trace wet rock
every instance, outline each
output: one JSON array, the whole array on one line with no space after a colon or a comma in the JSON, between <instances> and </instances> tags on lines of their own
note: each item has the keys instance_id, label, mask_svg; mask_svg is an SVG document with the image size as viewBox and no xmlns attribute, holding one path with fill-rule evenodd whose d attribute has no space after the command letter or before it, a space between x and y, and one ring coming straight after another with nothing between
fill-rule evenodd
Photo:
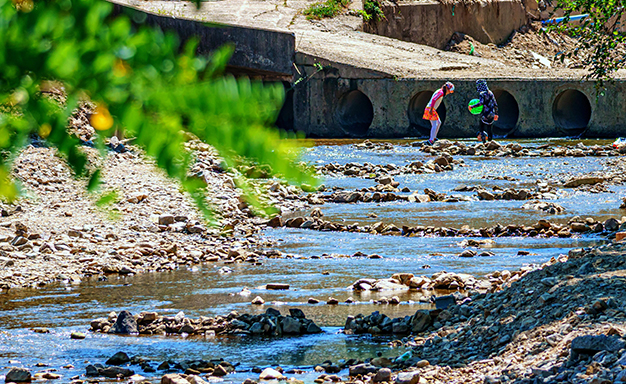
<instances>
[{"instance_id":1,"label":"wet rock","mask_svg":"<svg viewBox=\"0 0 626 384\"><path fill-rule=\"evenodd\" d=\"M301 328L300 322L296 319L292 317L284 317L281 322L282 326L282 330L284 334L300 334L300 326Z\"/></svg>"},{"instance_id":2,"label":"wet rock","mask_svg":"<svg viewBox=\"0 0 626 384\"><path fill-rule=\"evenodd\" d=\"M105 362L105 364L110 365L121 365L130 362L130 357L124 352L121 351L116 353Z\"/></svg>"},{"instance_id":3,"label":"wet rock","mask_svg":"<svg viewBox=\"0 0 626 384\"><path fill-rule=\"evenodd\" d=\"M140 314L140 318L139 323L150 323L156 320L158 316L158 313L156 312L143 312L141 313Z\"/></svg>"},{"instance_id":4,"label":"wet rock","mask_svg":"<svg viewBox=\"0 0 626 384\"><path fill-rule=\"evenodd\" d=\"M49 372L45 372L41 374L41 378L47 380L53 380L60 379L61 377L61 375L55 373Z\"/></svg>"},{"instance_id":5,"label":"wet rock","mask_svg":"<svg viewBox=\"0 0 626 384\"><path fill-rule=\"evenodd\" d=\"M578 232L582 233L583 232L587 232L591 230L591 228L587 225L588 224L575 222L570 224L570 230L574 232Z\"/></svg>"},{"instance_id":6,"label":"wet rock","mask_svg":"<svg viewBox=\"0 0 626 384\"><path fill-rule=\"evenodd\" d=\"M161 380L161 384L189 384L189 382L179 374L167 374L163 376Z\"/></svg>"},{"instance_id":7,"label":"wet rock","mask_svg":"<svg viewBox=\"0 0 626 384\"><path fill-rule=\"evenodd\" d=\"M371 364L377 367L388 367L392 365L393 365L393 363L390 359L383 357L377 357L370 360L370 364Z\"/></svg>"},{"instance_id":8,"label":"wet rock","mask_svg":"<svg viewBox=\"0 0 626 384\"><path fill-rule=\"evenodd\" d=\"M365 375L369 373L372 373L377 372L378 368L372 365L367 363L363 363L363 364L354 365L349 367L349 375L352 376L361 375Z\"/></svg>"},{"instance_id":9,"label":"wet rock","mask_svg":"<svg viewBox=\"0 0 626 384\"><path fill-rule=\"evenodd\" d=\"M287 290L291 287L290 286L289 284L281 283L269 283L266 285L266 289L269 290Z\"/></svg>"},{"instance_id":10,"label":"wet rock","mask_svg":"<svg viewBox=\"0 0 626 384\"><path fill-rule=\"evenodd\" d=\"M476 252L472 250L464 250L459 256L459 257L468 258L476 256L477 252Z\"/></svg>"},{"instance_id":11,"label":"wet rock","mask_svg":"<svg viewBox=\"0 0 626 384\"><path fill-rule=\"evenodd\" d=\"M437 310L438 309L445 309L451 306L456 304L456 301L453 295L447 295L443 296L439 296L434 299Z\"/></svg>"},{"instance_id":12,"label":"wet rock","mask_svg":"<svg viewBox=\"0 0 626 384\"><path fill-rule=\"evenodd\" d=\"M200 376L196 375L188 375L186 379L189 384L208 384L208 382L202 379Z\"/></svg>"},{"instance_id":13,"label":"wet rock","mask_svg":"<svg viewBox=\"0 0 626 384\"><path fill-rule=\"evenodd\" d=\"M417 333L425 331L431 325L432 321L429 311L425 310L418 310L411 318L411 323L410 321L412 331Z\"/></svg>"},{"instance_id":14,"label":"wet rock","mask_svg":"<svg viewBox=\"0 0 626 384\"><path fill-rule=\"evenodd\" d=\"M114 324L108 332L114 334L134 334L138 333L137 323L135 319L131 313L127 311L121 311L116 320Z\"/></svg>"},{"instance_id":15,"label":"wet rock","mask_svg":"<svg viewBox=\"0 0 626 384\"><path fill-rule=\"evenodd\" d=\"M105 368L99 364L94 364L96 365L87 365L85 375L88 377L98 376L99 374L99 370Z\"/></svg>"},{"instance_id":16,"label":"wet rock","mask_svg":"<svg viewBox=\"0 0 626 384\"><path fill-rule=\"evenodd\" d=\"M265 302L259 295L252 300L251 304L258 305L263 305Z\"/></svg>"},{"instance_id":17,"label":"wet rock","mask_svg":"<svg viewBox=\"0 0 626 384\"><path fill-rule=\"evenodd\" d=\"M260 373L259 378L261 380L283 380L286 378L283 374L272 368L266 368Z\"/></svg>"},{"instance_id":18,"label":"wet rock","mask_svg":"<svg viewBox=\"0 0 626 384\"><path fill-rule=\"evenodd\" d=\"M252 379L248 378L244 380L242 384L257 384L257 381L256 381Z\"/></svg>"},{"instance_id":19,"label":"wet rock","mask_svg":"<svg viewBox=\"0 0 626 384\"><path fill-rule=\"evenodd\" d=\"M266 222L266 225L270 227L276 228L284 226L284 224L281 217L280 216L276 216Z\"/></svg>"},{"instance_id":20,"label":"wet rock","mask_svg":"<svg viewBox=\"0 0 626 384\"><path fill-rule=\"evenodd\" d=\"M307 301L308 304L318 304L320 301L317 299L313 298L309 298Z\"/></svg>"},{"instance_id":21,"label":"wet rock","mask_svg":"<svg viewBox=\"0 0 626 384\"><path fill-rule=\"evenodd\" d=\"M306 333L311 334L322 333L323 331L322 329L313 322L312 321L307 325L306 332Z\"/></svg>"},{"instance_id":22,"label":"wet rock","mask_svg":"<svg viewBox=\"0 0 626 384\"><path fill-rule=\"evenodd\" d=\"M80 332L73 332L70 334L70 338L72 339L76 339L79 340L87 338L86 337L86 335L84 333Z\"/></svg>"},{"instance_id":23,"label":"wet rock","mask_svg":"<svg viewBox=\"0 0 626 384\"><path fill-rule=\"evenodd\" d=\"M354 203L358 201L362 200L363 196L361 193L357 192L338 192L340 193L336 193L333 197L333 202L338 203Z\"/></svg>"},{"instance_id":24,"label":"wet rock","mask_svg":"<svg viewBox=\"0 0 626 384\"><path fill-rule=\"evenodd\" d=\"M609 231L613 232L618 230L620 225L619 221L614 218L609 218L611 219L607 219L604 223L604 229L605 227L607 231Z\"/></svg>"},{"instance_id":25,"label":"wet rock","mask_svg":"<svg viewBox=\"0 0 626 384\"><path fill-rule=\"evenodd\" d=\"M219 377L226 376L228 373L226 369L221 365L217 365L212 373L213 376L217 376Z\"/></svg>"},{"instance_id":26,"label":"wet rock","mask_svg":"<svg viewBox=\"0 0 626 384\"><path fill-rule=\"evenodd\" d=\"M415 192L407 197L409 202L418 203L426 203L432 200L430 198L428 195L419 193Z\"/></svg>"},{"instance_id":27,"label":"wet rock","mask_svg":"<svg viewBox=\"0 0 626 384\"><path fill-rule=\"evenodd\" d=\"M335 305L339 304L339 300L335 298L331 297L329 297L327 301L327 304L330 305Z\"/></svg>"},{"instance_id":28,"label":"wet rock","mask_svg":"<svg viewBox=\"0 0 626 384\"><path fill-rule=\"evenodd\" d=\"M12 382L17 383L26 382L30 382L32 378L31 376L31 372L24 368L20 368L14 367L6 374L5 381L7 383Z\"/></svg>"},{"instance_id":29,"label":"wet rock","mask_svg":"<svg viewBox=\"0 0 626 384\"><path fill-rule=\"evenodd\" d=\"M603 178L599 177L580 177L576 178L573 178L566 182L563 186L567 188L574 188L583 185L591 185L603 182L604 180Z\"/></svg>"},{"instance_id":30,"label":"wet rock","mask_svg":"<svg viewBox=\"0 0 626 384\"><path fill-rule=\"evenodd\" d=\"M306 317L304 313L301 309L297 308L290 308L289 310L290 316L295 317L293 318L303 319Z\"/></svg>"},{"instance_id":31,"label":"wet rock","mask_svg":"<svg viewBox=\"0 0 626 384\"><path fill-rule=\"evenodd\" d=\"M115 366L111 366L113 367L107 367L103 369L98 370L99 374L105 377L112 378L123 378L132 376L135 373L132 370Z\"/></svg>"},{"instance_id":32,"label":"wet rock","mask_svg":"<svg viewBox=\"0 0 626 384\"><path fill-rule=\"evenodd\" d=\"M396 378L395 383L398 384L418 384L420 381L420 375L418 371L412 371L410 372L399 372Z\"/></svg>"},{"instance_id":33,"label":"wet rock","mask_svg":"<svg viewBox=\"0 0 626 384\"><path fill-rule=\"evenodd\" d=\"M384 382L390 382L391 380L392 371L388 368L382 368L377 372L373 379L373 382L377 383Z\"/></svg>"}]
</instances>

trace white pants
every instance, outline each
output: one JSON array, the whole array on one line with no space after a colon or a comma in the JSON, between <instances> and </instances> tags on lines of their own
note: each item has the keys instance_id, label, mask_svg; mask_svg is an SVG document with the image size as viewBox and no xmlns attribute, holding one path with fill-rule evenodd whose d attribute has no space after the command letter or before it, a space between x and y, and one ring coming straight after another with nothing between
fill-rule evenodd
<instances>
[{"instance_id":1,"label":"white pants","mask_svg":"<svg viewBox=\"0 0 626 384\"><path fill-rule=\"evenodd\" d=\"M431 126L430 138L430 142L434 142L436 138L441 125L441 120L439 119L437 120L431 120Z\"/></svg>"}]
</instances>

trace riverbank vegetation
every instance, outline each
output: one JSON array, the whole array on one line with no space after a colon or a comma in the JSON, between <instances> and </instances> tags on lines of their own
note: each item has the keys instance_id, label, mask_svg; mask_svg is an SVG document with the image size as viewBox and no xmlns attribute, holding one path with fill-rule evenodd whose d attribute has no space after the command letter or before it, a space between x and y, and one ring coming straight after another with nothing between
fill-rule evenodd
<instances>
[{"instance_id":1,"label":"riverbank vegetation","mask_svg":"<svg viewBox=\"0 0 626 384\"><path fill-rule=\"evenodd\" d=\"M311 6L303 11L303 14L306 15L308 20L315 19L319 19L327 17L333 17L339 14L343 10L347 8L350 4L352 0L328 0L312 4Z\"/></svg>"},{"instance_id":2,"label":"riverbank vegetation","mask_svg":"<svg viewBox=\"0 0 626 384\"><path fill-rule=\"evenodd\" d=\"M623 28L623 22L626 15L626 3L622 0L557 0L555 6L554 13L563 12L564 22L549 24L547 30L568 34L578 39L576 47L572 50L564 51L560 56L561 61L567 58L576 57L582 59L584 67L589 68L588 79L598 80L597 84L601 87L603 82L612 78L618 70L625 68L626 64L624 59L626 38ZM570 23L570 18L581 13L589 15L583 18L577 23Z\"/></svg>"},{"instance_id":3,"label":"riverbank vegetation","mask_svg":"<svg viewBox=\"0 0 626 384\"><path fill-rule=\"evenodd\" d=\"M10 177L11 162L34 135L43 138L46 144L57 148L78 178L85 178L89 189L97 189L101 172L81 149L84 144L95 145L104 157L105 138L120 130L150 156L171 177L180 181L183 189L191 195L205 215L211 216L205 200L206 183L187 175L192 155L182 147L190 138L198 138L218 150L226 168L233 166L238 155L267 167L273 175L277 174L296 183L313 181L310 175L293 165L299 154L293 141L281 140L281 135L273 126L284 99L284 90L281 84L263 84L246 79L224 76L223 72L234 48L227 45L206 58L196 55L197 41L186 41L182 50L180 41L174 34L145 26L146 14L134 13L114 15L112 3L96 0L64 0L44 2L0 0L0 11L3 21L0 25L0 99L5 109L0 118L1 141L0 148L5 154L0 161L0 194L10 200L18 197L18 189ZM92 105L89 124L99 132L89 144L67 132L68 120L77 108L86 102ZM55 100L41 90L52 79L60 98ZM261 208L253 193L247 193L250 203ZM237 184L250 192L244 178L237 178Z\"/></svg>"}]
</instances>

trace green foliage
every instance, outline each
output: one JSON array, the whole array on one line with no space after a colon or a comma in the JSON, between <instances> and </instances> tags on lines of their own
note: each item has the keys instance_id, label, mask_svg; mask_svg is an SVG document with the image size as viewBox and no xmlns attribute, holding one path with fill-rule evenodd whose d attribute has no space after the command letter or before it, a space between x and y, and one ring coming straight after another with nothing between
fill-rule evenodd
<instances>
[{"instance_id":1,"label":"green foliage","mask_svg":"<svg viewBox=\"0 0 626 384\"><path fill-rule=\"evenodd\" d=\"M618 30L622 27L621 22L624 18L626 10L626 0L556 0L555 11L562 10L566 19L562 23L548 25L547 30L571 35L579 40L577 47L572 51L564 52L559 56L563 62L567 57L578 56L589 70L587 78L598 80L597 86L602 86L603 81L610 79L617 70L624 67L625 55L624 45L626 41L626 36ZM569 23L570 17L577 14L588 14L589 16L576 23Z\"/></svg>"},{"instance_id":2,"label":"green foliage","mask_svg":"<svg viewBox=\"0 0 626 384\"><path fill-rule=\"evenodd\" d=\"M96 202L96 206L100 207L104 207L116 202L117 202L121 199L117 190L111 190L107 192L101 193Z\"/></svg>"},{"instance_id":3,"label":"green foliage","mask_svg":"<svg viewBox=\"0 0 626 384\"><path fill-rule=\"evenodd\" d=\"M220 75L233 52L233 47L226 46L206 58L195 55L196 42L190 40L181 51L176 35L156 29L133 25L128 15L112 16L113 4L99 0L52 0L48 1L18 0L0 0L0 101L10 112L0 114L0 151L16 154L26 144L29 134L38 133L59 150L78 177L89 177L88 187L95 188L98 184L99 172L90 172L78 139L69 135L67 129L68 117L85 96L97 104L96 112L91 119L91 125L99 131L96 144L105 155L103 138L120 128L150 155L168 175L181 181L185 191L189 192L204 213L210 214L205 202L205 184L200 180L186 177L191 156L182 146L193 135L215 147L228 165L233 166L235 156L241 156L259 164L266 164L273 172L295 183L315 183L311 175L294 165L300 153L292 141L283 140L280 133L272 127L283 101L284 91L281 84L270 85ZM56 80L63 84L68 100L61 106L41 94L40 85L47 80ZM0 159L0 195L13 199L17 192L9 176L10 164L6 156ZM135 13L134 22L143 19Z\"/></svg>"},{"instance_id":4,"label":"green foliage","mask_svg":"<svg viewBox=\"0 0 626 384\"><path fill-rule=\"evenodd\" d=\"M351 3L351 0L325 0L327 1L314 3L310 7L303 11L303 14L307 16L307 19L319 19L327 17L333 17L337 15Z\"/></svg>"},{"instance_id":5,"label":"green foliage","mask_svg":"<svg viewBox=\"0 0 626 384\"><path fill-rule=\"evenodd\" d=\"M367 21L373 20L376 21L385 20L386 18L381 8L380 0L365 0L363 4L364 10L362 15L364 20Z\"/></svg>"}]
</instances>

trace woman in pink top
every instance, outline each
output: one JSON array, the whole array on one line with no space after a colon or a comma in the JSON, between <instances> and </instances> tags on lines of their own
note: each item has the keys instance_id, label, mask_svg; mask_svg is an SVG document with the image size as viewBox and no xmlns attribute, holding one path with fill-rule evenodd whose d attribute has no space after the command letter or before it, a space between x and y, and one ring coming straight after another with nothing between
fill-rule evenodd
<instances>
[{"instance_id":1,"label":"woman in pink top","mask_svg":"<svg viewBox=\"0 0 626 384\"><path fill-rule=\"evenodd\" d=\"M436 110L439 107L444 96L448 94L454 93L454 85L450 82L446 82L443 87L434 92L429 102L424 111L423 119L430 120L431 124L431 128L430 137L426 144L432 145L435 141L439 130L442 124L439 116Z\"/></svg>"}]
</instances>

